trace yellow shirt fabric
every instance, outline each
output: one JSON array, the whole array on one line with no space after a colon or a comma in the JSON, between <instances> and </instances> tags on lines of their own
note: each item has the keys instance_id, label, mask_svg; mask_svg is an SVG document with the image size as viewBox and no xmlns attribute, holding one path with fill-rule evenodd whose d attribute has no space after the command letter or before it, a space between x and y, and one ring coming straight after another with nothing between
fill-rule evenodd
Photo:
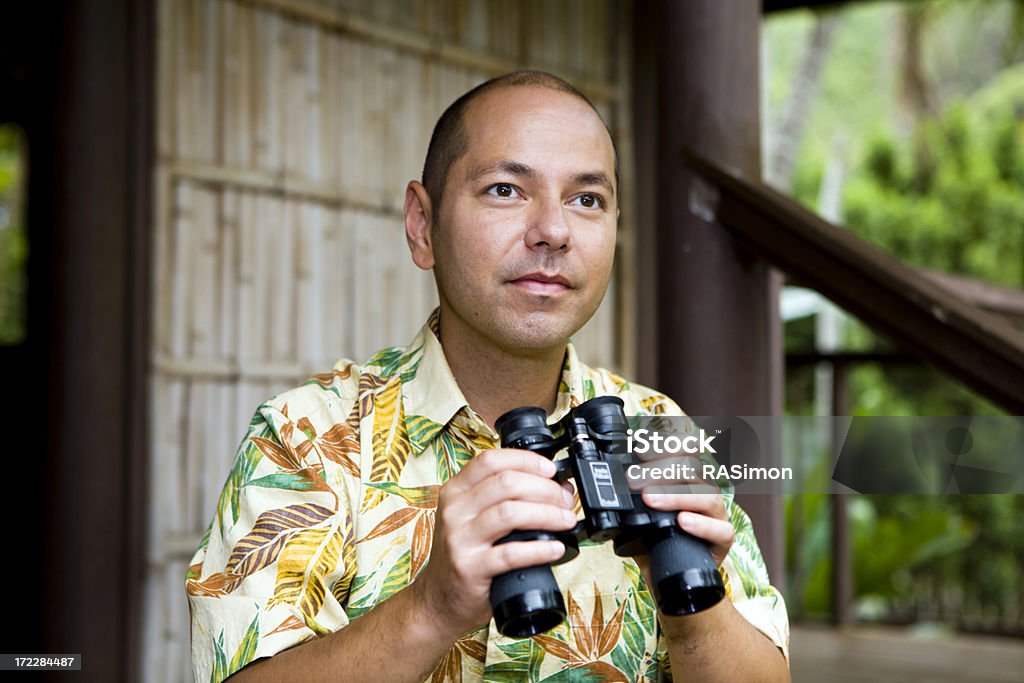
<instances>
[{"instance_id":1,"label":"yellow shirt fabric","mask_svg":"<svg viewBox=\"0 0 1024 683\"><path fill-rule=\"evenodd\" d=\"M332 370L265 402L255 413L219 499L216 515L191 563L186 582L191 619L192 661L196 680L219 682L257 658L271 656L310 638L339 630L414 580L429 556L438 488L480 451L497 446L497 435L467 404L448 366L438 339L436 312L408 347L383 349L362 367L343 359ZM553 568L568 610L567 620L550 632L522 640L498 634L493 622L460 638L428 680L437 683L445 681L651 681L672 680L655 604L633 559L614 556L612 544L585 542L578 558ZM789 627L784 599L770 583L748 516L724 494L737 537L720 569L730 598L740 613L788 655ZM580 362L571 343L567 347L554 420L594 396L615 395L623 399L627 415L683 415L679 407L666 396Z\"/></svg>"}]
</instances>

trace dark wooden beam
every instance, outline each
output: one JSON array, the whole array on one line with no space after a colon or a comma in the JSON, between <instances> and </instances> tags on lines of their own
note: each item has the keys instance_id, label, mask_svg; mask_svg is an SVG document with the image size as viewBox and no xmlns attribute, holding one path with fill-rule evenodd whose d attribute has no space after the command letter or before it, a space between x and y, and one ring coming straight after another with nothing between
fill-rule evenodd
<instances>
[{"instance_id":1,"label":"dark wooden beam","mask_svg":"<svg viewBox=\"0 0 1024 683\"><path fill-rule=\"evenodd\" d=\"M659 380L657 358L657 333L654 316L643 310L642 304L657 288L658 230L656 212L658 192L658 119L656 51L652 38L656 33L657 16L649 1L630 4L633 11L632 88L632 110L634 149L635 236L633 248L635 258L636 290L640 295L634 304L641 308L634 317L636 344L636 380L646 385L656 386Z\"/></svg>"},{"instance_id":2,"label":"dark wooden beam","mask_svg":"<svg viewBox=\"0 0 1024 683\"><path fill-rule=\"evenodd\" d=\"M49 29L59 35L57 99L50 116L54 146L48 199L54 208L47 257L52 260L53 286L47 382L45 446L47 463L47 553L39 599L45 609L44 653L81 652L88 680L133 681L142 678L138 663L144 547L147 394L146 389L150 232L150 184L152 180L153 110L153 0L69 0L65 11L52 17Z\"/></svg>"},{"instance_id":3,"label":"dark wooden beam","mask_svg":"<svg viewBox=\"0 0 1024 683\"><path fill-rule=\"evenodd\" d=\"M983 309L1012 318L1024 318L1024 291L989 283L973 278L925 269L918 269L919 273L924 277L949 290L958 296Z\"/></svg>"},{"instance_id":4,"label":"dark wooden beam","mask_svg":"<svg viewBox=\"0 0 1024 683\"><path fill-rule=\"evenodd\" d=\"M1024 319L1024 290L994 284L975 278L923 268L914 268L921 276L945 288L971 304L1006 318L1012 322ZM791 276L786 276L783 284L801 287L806 285Z\"/></svg>"},{"instance_id":5,"label":"dark wooden beam","mask_svg":"<svg viewBox=\"0 0 1024 683\"><path fill-rule=\"evenodd\" d=\"M743 0L672 0L636 3L637 25L650 27L645 43L638 43L637 50L651 50L655 109L653 132L656 167L651 177L655 188L654 235L649 247L655 250L655 281L649 307L641 313L654 330L657 387L678 401L685 411L698 415L771 415L781 411L781 332L770 269L703 210L701 188L693 172L677 161L679 148L714 158L755 178L761 173L759 81L761 15L759 5ZM781 495L745 495L736 498L752 519L771 576L781 582L783 569Z\"/></svg>"},{"instance_id":6,"label":"dark wooden beam","mask_svg":"<svg viewBox=\"0 0 1024 683\"><path fill-rule=\"evenodd\" d=\"M1003 319L982 310L849 231L828 223L793 201L758 182L756 175L742 170L723 171L724 164L710 162L684 150L680 167L696 170L706 184L704 194L710 196L716 220L747 247L772 264L814 288L916 356L930 362L1005 408L1010 414L1024 414L1024 336Z\"/></svg>"},{"instance_id":7,"label":"dark wooden beam","mask_svg":"<svg viewBox=\"0 0 1024 683\"><path fill-rule=\"evenodd\" d=\"M129 48L126 103L129 112L127 164L129 175L124 232L128 261L125 274L125 387L123 410L125 417L125 473L122 509L126 549L124 619L122 623L123 669L127 680L144 679L152 673L143 670L144 596L147 562L146 548L150 491L149 462L149 369L151 317L152 255L154 228L153 172L156 154L156 47L157 43L156 0L129 0L127 4L127 23Z\"/></svg>"},{"instance_id":8,"label":"dark wooden beam","mask_svg":"<svg viewBox=\"0 0 1024 683\"><path fill-rule=\"evenodd\" d=\"M831 527L832 593L833 614L834 622L841 627L849 626L854 620L854 588L855 584L852 539L852 534L849 521L848 498L837 490L830 498L832 510ZM844 362L832 362L832 415L837 417L849 415L848 369ZM833 421L832 446L837 452L846 436L838 426L838 421Z\"/></svg>"}]
</instances>

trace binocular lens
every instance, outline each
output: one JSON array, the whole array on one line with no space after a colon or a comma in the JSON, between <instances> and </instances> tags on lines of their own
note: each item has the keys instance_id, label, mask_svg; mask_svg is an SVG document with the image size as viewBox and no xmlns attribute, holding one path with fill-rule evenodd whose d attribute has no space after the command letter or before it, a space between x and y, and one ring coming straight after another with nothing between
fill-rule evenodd
<instances>
[{"instance_id":1,"label":"binocular lens","mask_svg":"<svg viewBox=\"0 0 1024 683\"><path fill-rule=\"evenodd\" d=\"M546 422L546 414L543 409L534 407L523 407L508 412L499 417L495 424L495 428L500 436L502 446L534 450L551 442L553 438L551 431Z\"/></svg>"},{"instance_id":2,"label":"binocular lens","mask_svg":"<svg viewBox=\"0 0 1024 683\"><path fill-rule=\"evenodd\" d=\"M695 569L688 569L655 584L654 591L659 605L664 613L673 616L694 614L714 606L724 597L724 588L717 570Z\"/></svg>"},{"instance_id":3,"label":"binocular lens","mask_svg":"<svg viewBox=\"0 0 1024 683\"><path fill-rule=\"evenodd\" d=\"M596 433L606 435L620 434L624 436L628 428L628 422L623 411L623 401L619 397L611 396L598 397L585 402L576 408L576 414L584 419L591 430Z\"/></svg>"},{"instance_id":4,"label":"binocular lens","mask_svg":"<svg viewBox=\"0 0 1024 683\"><path fill-rule=\"evenodd\" d=\"M563 599L549 564L511 571L493 578L490 600L496 625L500 633L510 637L524 638L550 630L563 621L566 613Z\"/></svg>"},{"instance_id":5,"label":"binocular lens","mask_svg":"<svg viewBox=\"0 0 1024 683\"><path fill-rule=\"evenodd\" d=\"M674 616L693 614L712 607L724 597L725 589L719 572L705 543L676 529L665 529L655 538L645 542L648 549L654 596L661 610L666 614Z\"/></svg>"}]
</instances>

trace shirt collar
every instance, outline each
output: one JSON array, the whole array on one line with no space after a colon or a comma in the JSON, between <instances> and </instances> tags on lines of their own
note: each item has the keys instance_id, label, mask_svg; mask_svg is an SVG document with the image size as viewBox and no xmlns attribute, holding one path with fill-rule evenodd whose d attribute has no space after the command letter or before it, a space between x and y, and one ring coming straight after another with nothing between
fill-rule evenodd
<instances>
[{"instance_id":1,"label":"shirt collar","mask_svg":"<svg viewBox=\"0 0 1024 683\"><path fill-rule=\"evenodd\" d=\"M401 392L406 421L418 416L424 417L441 427L445 426L459 410L469 406L449 367L437 335L438 323L438 312L436 308L427 322L420 330L409 348L422 348L421 355L415 375L402 383Z\"/></svg>"},{"instance_id":2,"label":"shirt collar","mask_svg":"<svg viewBox=\"0 0 1024 683\"><path fill-rule=\"evenodd\" d=\"M420 330L408 348L422 349L415 375L402 382L401 392L406 424L410 434L415 434L414 451L418 453L424 449L430 441L459 414L460 426L472 428L483 436L496 437L495 433L469 406L450 369L439 340L439 314L436 308L426 323ZM588 399L584 372L571 340L567 345L554 413L549 416L548 423L554 423L561 419L569 410Z\"/></svg>"}]
</instances>

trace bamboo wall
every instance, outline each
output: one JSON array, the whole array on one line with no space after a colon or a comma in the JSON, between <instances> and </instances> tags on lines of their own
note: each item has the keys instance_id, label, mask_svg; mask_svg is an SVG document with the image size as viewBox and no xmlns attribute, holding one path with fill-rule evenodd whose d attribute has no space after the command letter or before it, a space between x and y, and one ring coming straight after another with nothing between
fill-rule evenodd
<instances>
[{"instance_id":1,"label":"bamboo wall","mask_svg":"<svg viewBox=\"0 0 1024 683\"><path fill-rule=\"evenodd\" d=\"M213 514L216 498L252 412L262 400L332 366L340 356L363 360L380 347L408 342L436 303L432 278L411 264L402 229L401 212L406 182L419 174L433 122L452 100L486 78L523 67L543 68L568 78L592 98L613 130L623 162L623 196L631 197L628 72L628 11L618 0L426 0L249 0L158 0L158 102L152 365L151 480L144 675L146 681L190 681L188 622L183 579L190 558ZM631 206L623 205L618 271L600 312L576 340L586 361L630 373L632 344L626 301L631 301Z\"/></svg>"}]
</instances>

